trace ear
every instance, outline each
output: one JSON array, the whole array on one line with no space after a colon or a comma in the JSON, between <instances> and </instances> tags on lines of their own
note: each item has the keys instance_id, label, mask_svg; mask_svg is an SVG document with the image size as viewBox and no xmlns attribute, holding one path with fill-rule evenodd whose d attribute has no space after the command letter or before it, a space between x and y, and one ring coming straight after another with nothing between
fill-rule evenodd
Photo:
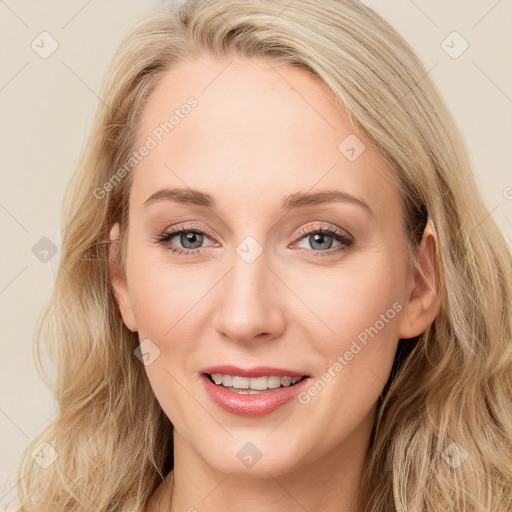
<instances>
[{"instance_id":1,"label":"ear","mask_svg":"<svg viewBox=\"0 0 512 512\"><path fill-rule=\"evenodd\" d=\"M121 315L126 326L131 332L137 332L137 326L133 312L125 271L122 267L119 239L119 223L115 223L111 228L109 237L110 241L109 255L109 259L108 263L110 280Z\"/></svg>"},{"instance_id":2,"label":"ear","mask_svg":"<svg viewBox=\"0 0 512 512\"><path fill-rule=\"evenodd\" d=\"M418 251L417 263L411 276L408 284L410 292L400 319L399 338L404 339L416 337L425 331L433 322L438 312L438 297L437 293L439 278L436 260L437 239L429 221L423 235Z\"/></svg>"}]
</instances>

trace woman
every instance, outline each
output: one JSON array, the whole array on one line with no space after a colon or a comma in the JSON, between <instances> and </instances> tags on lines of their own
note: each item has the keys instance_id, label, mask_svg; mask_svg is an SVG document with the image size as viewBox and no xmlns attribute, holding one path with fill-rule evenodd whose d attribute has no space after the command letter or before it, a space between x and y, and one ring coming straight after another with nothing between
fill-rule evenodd
<instances>
[{"instance_id":1,"label":"woman","mask_svg":"<svg viewBox=\"0 0 512 512\"><path fill-rule=\"evenodd\" d=\"M507 246L477 191L461 135L419 60L399 35L373 11L354 0L334 1L197 0L154 13L127 37L116 56L86 149L66 196L62 255L55 290L41 323L42 334L58 364L57 392L59 415L31 445L20 468L22 510L211 511L215 510L432 511L503 511L512 509L511 332L512 262Z\"/></svg>"}]
</instances>

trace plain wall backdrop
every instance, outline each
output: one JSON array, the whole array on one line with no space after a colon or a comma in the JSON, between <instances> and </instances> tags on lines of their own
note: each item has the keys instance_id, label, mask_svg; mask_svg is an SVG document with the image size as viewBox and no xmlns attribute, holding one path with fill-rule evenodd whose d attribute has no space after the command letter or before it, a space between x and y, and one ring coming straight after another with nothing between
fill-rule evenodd
<instances>
[{"instance_id":1,"label":"plain wall backdrop","mask_svg":"<svg viewBox=\"0 0 512 512\"><path fill-rule=\"evenodd\" d=\"M61 230L60 211L65 189L85 142L98 100L97 95L116 48L129 27L149 8L159 2L146 0L73 0L49 2L29 2L25 0L0 0L0 39L3 50L0 72L1 151L0 226L1 230L0 299L2 345L0 364L0 428L1 440L0 475L0 510L14 510L15 469L24 448L50 418L56 408L52 396L36 372L33 356L33 337L36 320L51 292L60 255ZM444 97L465 137L474 165L474 172L491 215L495 218L508 242L512 246L512 22L512 0L374 0L366 2L395 26L417 52Z\"/></svg>"}]
</instances>

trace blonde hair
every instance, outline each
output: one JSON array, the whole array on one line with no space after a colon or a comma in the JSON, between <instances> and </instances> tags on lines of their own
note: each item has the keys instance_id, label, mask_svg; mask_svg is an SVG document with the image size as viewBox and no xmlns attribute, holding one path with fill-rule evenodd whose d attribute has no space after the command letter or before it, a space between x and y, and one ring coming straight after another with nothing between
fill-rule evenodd
<instances>
[{"instance_id":1,"label":"blonde hair","mask_svg":"<svg viewBox=\"0 0 512 512\"><path fill-rule=\"evenodd\" d=\"M121 225L121 248L125 248L130 173L99 200L93 192L107 183L132 153L142 109L157 82L178 62L203 55L261 57L302 67L322 80L348 114L353 126L369 137L389 163L403 202L405 232L413 263L426 224L434 231L437 242L438 313L432 325L421 335L404 343L380 401L367 458L364 485L369 497L368 512L492 512L512 510L512 314L512 259L505 241L479 195L461 134L422 64L402 37L372 10L355 0L191 0L182 5L157 9L135 27L120 46L103 89L102 97L87 145L66 194L63 215L65 230L60 264L52 297L40 319L36 341L38 368L41 374L40 345L43 341L58 370L54 390L60 408L56 416L27 449L18 471L20 503L25 511L140 510L173 465L172 426L156 400L142 365L133 352L140 340L122 324L108 275L109 229L118 220ZM52 444L59 457L44 470L30 456L42 441Z\"/></svg>"}]
</instances>

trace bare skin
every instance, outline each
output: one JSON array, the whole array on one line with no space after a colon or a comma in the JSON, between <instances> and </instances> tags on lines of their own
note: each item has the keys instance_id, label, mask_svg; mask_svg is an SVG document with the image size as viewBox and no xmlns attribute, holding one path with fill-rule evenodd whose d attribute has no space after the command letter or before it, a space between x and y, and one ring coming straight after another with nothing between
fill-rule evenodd
<instances>
[{"instance_id":1,"label":"bare skin","mask_svg":"<svg viewBox=\"0 0 512 512\"><path fill-rule=\"evenodd\" d=\"M126 272L121 269L115 243L111 249L110 269L125 326L159 347L159 356L145 369L158 401L174 426L175 469L148 501L147 511L286 511L361 512L366 498L358 499L366 454L378 400L390 373L398 341L419 335L431 324L437 311L432 282L424 280L408 267L400 197L391 182L391 173L378 151L354 129L325 86L302 69L261 59L215 60L208 58L181 63L161 80L144 107L137 148L143 144L149 134L192 95L199 103L135 168L130 198ZM330 371L330 382L304 404L295 399L270 414L257 417L234 415L220 408L205 392L200 369L216 364L231 364L245 368L262 365L292 369L317 378ZM285 197L298 192L313 193L328 190L344 191L368 206L349 200L303 205L288 211L281 206ZM158 190L177 187L211 193L218 205L208 207L174 202L164 198L145 202ZM420 262L431 279L436 242L427 230L420 247ZM367 146L353 161L337 146L352 133ZM249 236L263 252L249 264L235 249ZM194 248L179 234L160 244L157 240L165 231L180 226L197 233ZM236 453L249 442L256 446L262 457L251 468L243 464ZM378 331L355 353L353 342L371 325ZM345 238L329 233L318 236L318 229L334 229ZM118 238L118 225L111 229L111 240ZM339 371L334 367L341 356L345 362ZM174 478L174 492L170 503L170 482ZM182 255L171 252L171 247L183 250Z\"/></svg>"}]
</instances>

